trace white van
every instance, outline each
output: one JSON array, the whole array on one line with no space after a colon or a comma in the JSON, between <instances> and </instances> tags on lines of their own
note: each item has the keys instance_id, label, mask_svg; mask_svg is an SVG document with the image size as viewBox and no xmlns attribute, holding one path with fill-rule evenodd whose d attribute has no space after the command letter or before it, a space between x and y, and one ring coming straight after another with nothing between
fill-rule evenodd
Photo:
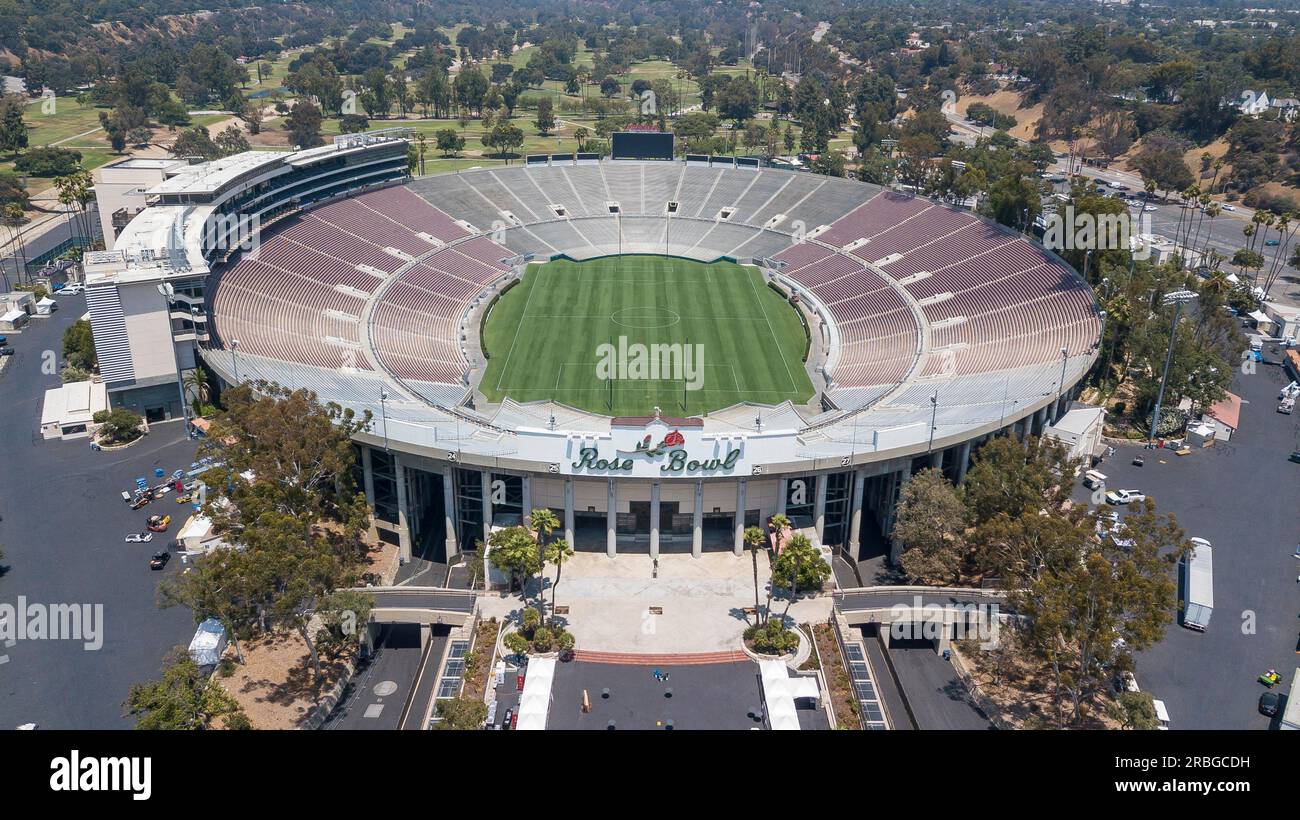
<instances>
[{"instance_id":1,"label":"white van","mask_svg":"<svg viewBox=\"0 0 1300 820\"><path fill-rule=\"evenodd\" d=\"M1100 472L1095 470L1089 470L1084 474L1083 485L1089 489L1095 490L1104 487L1107 479L1107 476Z\"/></svg>"}]
</instances>

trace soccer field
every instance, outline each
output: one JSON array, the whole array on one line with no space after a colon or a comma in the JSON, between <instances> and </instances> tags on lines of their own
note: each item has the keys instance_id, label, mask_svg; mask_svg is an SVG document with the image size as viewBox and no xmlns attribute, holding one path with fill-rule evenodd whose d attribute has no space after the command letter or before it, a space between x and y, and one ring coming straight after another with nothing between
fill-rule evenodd
<instances>
[{"instance_id":1,"label":"soccer field","mask_svg":"<svg viewBox=\"0 0 1300 820\"><path fill-rule=\"evenodd\" d=\"M800 318L792 307L766 284L758 270L726 262L705 263L658 256L623 256L580 262L561 260L531 266L520 283L500 297L486 321L482 342L489 361L479 389L493 402L509 397L522 402L550 399L591 412L612 415L649 415L657 405L665 415L695 415L745 401L773 404L786 400L805 403L815 392L801 362L808 342Z\"/></svg>"}]
</instances>

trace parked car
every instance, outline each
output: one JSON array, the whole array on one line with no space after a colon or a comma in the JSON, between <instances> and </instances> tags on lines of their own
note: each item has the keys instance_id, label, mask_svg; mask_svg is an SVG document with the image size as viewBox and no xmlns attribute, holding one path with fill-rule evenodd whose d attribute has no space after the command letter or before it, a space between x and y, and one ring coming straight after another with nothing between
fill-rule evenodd
<instances>
[{"instance_id":1,"label":"parked car","mask_svg":"<svg viewBox=\"0 0 1300 820\"><path fill-rule=\"evenodd\" d=\"M129 534L123 539L127 543L146 543L152 540L153 532L144 532L142 533L135 533Z\"/></svg>"},{"instance_id":2,"label":"parked car","mask_svg":"<svg viewBox=\"0 0 1300 820\"><path fill-rule=\"evenodd\" d=\"M1282 388L1277 399L1282 400L1288 398L1295 398L1300 396L1300 382L1292 381L1286 386Z\"/></svg>"},{"instance_id":3,"label":"parked car","mask_svg":"<svg viewBox=\"0 0 1300 820\"><path fill-rule=\"evenodd\" d=\"M5 356L13 356L15 352L12 347L5 346L0 348L0 357Z\"/></svg>"},{"instance_id":4,"label":"parked car","mask_svg":"<svg viewBox=\"0 0 1300 820\"><path fill-rule=\"evenodd\" d=\"M60 295L72 295L84 293L84 286L80 284L69 284L56 291Z\"/></svg>"},{"instance_id":5,"label":"parked car","mask_svg":"<svg viewBox=\"0 0 1300 820\"><path fill-rule=\"evenodd\" d=\"M1106 502L1113 505L1121 505L1144 501L1146 497L1141 491L1134 490L1122 489L1110 491L1106 495Z\"/></svg>"},{"instance_id":6,"label":"parked car","mask_svg":"<svg viewBox=\"0 0 1300 820\"><path fill-rule=\"evenodd\" d=\"M1221 206L1221 210L1229 212L1237 212L1237 207L1230 203L1223 203Z\"/></svg>"},{"instance_id":7,"label":"parked car","mask_svg":"<svg viewBox=\"0 0 1300 820\"><path fill-rule=\"evenodd\" d=\"M1259 699L1258 706L1260 713L1266 716L1273 717L1277 715L1281 701L1281 696L1278 692L1272 691L1268 691L1261 694Z\"/></svg>"},{"instance_id":8,"label":"parked car","mask_svg":"<svg viewBox=\"0 0 1300 820\"><path fill-rule=\"evenodd\" d=\"M166 551L161 551L154 554L149 561L150 570L160 570L164 569L170 559L170 553Z\"/></svg>"},{"instance_id":9,"label":"parked car","mask_svg":"<svg viewBox=\"0 0 1300 820\"><path fill-rule=\"evenodd\" d=\"M1279 245L1279 240L1274 238L1270 238L1265 240L1264 245L1267 247L1275 247Z\"/></svg>"}]
</instances>

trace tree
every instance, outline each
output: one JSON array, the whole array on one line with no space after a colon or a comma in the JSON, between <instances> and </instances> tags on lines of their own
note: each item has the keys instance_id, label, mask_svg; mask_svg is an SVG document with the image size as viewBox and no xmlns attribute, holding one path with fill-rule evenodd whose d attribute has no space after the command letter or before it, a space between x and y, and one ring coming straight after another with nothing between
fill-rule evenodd
<instances>
[{"instance_id":1,"label":"tree","mask_svg":"<svg viewBox=\"0 0 1300 820\"><path fill-rule=\"evenodd\" d=\"M191 157L196 156L207 160L216 159L220 155L221 150L209 134L208 130L200 125L181 132L174 141L170 151L178 157Z\"/></svg>"},{"instance_id":2,"label":"tree","mask_svg":"<svg viewBox=\"0 0 1300 820\"><path fill-rule=\"evenodd\" d=\"M1049 528L1055 533L1050 539L1029 539L1009 546L1023 557L1007 563L1003 586L1008 590L1008 603L1023 619L1022 640L1026 654L1045 666L1051 676L1051 688L1061 724L1075 723L1083 717L1087 707L1117 673L1132 669L1132 652L1144 650L1162 638L1174 610L1176 595L1171 568L1189 545L1172 515L1159 515L1149 499L1124 518L1125 546L1095 535L1095 515L1023 516L1020 526L1024 532ZM1023 544L1037 545L1027 552Z\"/></svg>"},{"instance_id":3,"label":"tree","mask_svg":"<svg viewBox=\"0 0 1300 820\"><path fill-rule=\"evenodd\" d=\"M565 539L561 538L553 541L546 545L544 558L546 563L552 564L556 569L556 576L552 586L552 603L551 609L553 621L555 610L556 591L560 582L563 564L574 555L574 550Z\"/></svg>"},{"instance_id":4,"label":"tree","mask_svg":"<svg viewBox=\"0 0 1300 820\"><path fill-rule=\"evenodd\" d=\"M221 131L214 141L220 156L228 156L250 150L250 143L238 127L232 124Z\"/></svg>"},{"instance_id":5,"label":"tree","mask_svg":"<svg viewBox=\"0 0 1300 820\"><path fill-rule=\"evenodd\" d=\"M161 679L132 686L125 705L129 715L136 717L136 728L144 730L179 730L192 731L212 728L216 719L223 718L228 721L243 713L237 701L222 689L216 679L205 675L185 651L178 647L165 661Z\"/></svg>"},{"instance_id":6,"label":"tree","mask_svg":"<svg viewBox=\"0 0 1300 820\"><path fill-rule=\"evenodd\" d=\"M748 527L744 530L743 537L744 542L750 552L752 560L755 601L755 623L760 624L764 620L764 615L760 600L758 573L758 562L757 558L759 550L765 547L766 538L762 530L757 527Z\"/></svg>"},{"instance_id":7,"label":"tree","mask_svg":"<svg viewBox=\"0 0 1300 820\"><path fill-rule=\"evenodd\" d=\"M488 543L490 549L488 556L493 566L509 573L512 589L517 578L520 582L520 588L525 589L530 578L540 572L542 565L542 558L539 552L539 544L525 527L516 526L495 531L489 536Z\"/></svg>"},{"instance_id":8,"label":"tree","mask_svg":"<svg viewBox=\"0 0 1300 820\"><path fill-rule=\"evenodd\" d=\"M111 445L128 443L140 437L143 433L143 419L125 408L120 407L98 411L93 416L93 421L99 425L98 435L102 440Z\"/></svg>"},{"instance_id":9,"label":"tree","mask_svg":"<svg viewBox=\"0 0 1300 820\"><path fill-rule=\"evenodd\" d=\"M260 628L296 630L306 645L318 680L324 675L315 643L307 628L313 614L328 604L335 589L357 583L367 547L360 537L370 521L365 498L356 486L357 456L350 438L370 426L371 417L333 404L320 405L313 393L259 381L229 389L223 396L226 407L213 422L212 436L200 446L200 455L222 459L204 478L210 487L222 488L222 495L209 495L203 511L213 521L215 533L241 550L212 552L195 562L196 572L230 559L213 557L218 553L238 552L244 559L224 567L201 592L213 596L209 609L223 619L254 621Z\"/></svg>"},{"instance_id":10,"label":"tree","mask_svg":"<svg viewBox=\"0 0 1300 820\"><path fill-rule=\"evenodd\" d=\"M471 731L483 728L487 720L488 706L480 700L464 697L437 700L437 713L439 719L432 726L438 730L448 730Z\"/></svg>"},{"instance_id":11,"label":"tree","mask_svg":"<svg viewBox=\"0 0 1300 820\"><path fill-rule=\"evenodd\" d=\"M900 559L905 572L914 579L945 583L958 581L967 552L964 537L966 511L958 492L939 469L928 468L912 476L900 493L893 534L906 548Z\"/></svg>"},{"instance_id":12,"label":"tree","mask_svg":"<svg viewBox=\"0 0 1300 820\"><path fill-rule=\"evenodd\" d=\"M290 134L292 142L301 148L307 148L319 145L322 141L320 134L323 119L320 109L310 101L300 100L295 104L286 120L285 125Z\"/></svg>"},{"instance_id":13,"label":"tree","mask_svg":"<svg viewBox=\"0 0 1300 820\"><path fill-rule=\"evenodd\" d=\"M819 589L830 576L831 568L820 553L802 533L795 533L781 551L772 566L772 583L776 586L791 590L791 598L796 597L800 588Z\"/></svg>"},{"instance_id":14,"label":"tree","mask_svg":"<svg viewBox=\"0 0 1300 820\"><path fill-rule=\"evenodd\" d=\"M513 149L522 145L525 137L521 129L505 121L496 124L480 138L482 143L486 146L496 148L499 155L505 156Z\"/></svg>"},{"instance_id":15,"label":"tree","mask_svg":"<svg viewBox=\"0 0 1300 820\"><path fill-rule=\"evenodd\" d=\"M24 106L22 100L16 95L7 95L0 99L0 152L11 154L16 154L28 146L28 127L24 119Z\"/></svg>"},{"instance_id":16,"label":"tree","mask_svg":"<svg viewBox=\"0 0 1300 820\"><path fill-rule=\"evenodd\" d=\"M971 520L978 525L1001 514L1013 519L1025 514L1057 509L1069 497L1070 485L1063 477L1074 475L1074 470L1063 447L1058 442L1030 437L1025 444L1010 436L1000 436L991 440L977 450L963 486L964 500Z\"/></svg>"},{"instance_id":17,"label":"tree","mask_svg":"<svg viewBox=\"0 0 1300 820\"><path fill-rule=\"evenodd\" d=\"M548 97L538 101L537 118L534 123L538 131L541 136L548 136L550 131L555 127L555 119L553 111L553 103Z\"/></svg>"},{"instance_id":18,"label":"tree","mask_svg":"<svg viewBox=\"0 0 1300 820\"><path fill-rule=\"evenodd\" d=\"M64 332L62 340L62 353L67 364L88 371L96 371L98 366L91 324L88 320L79 319L67 328Z\"/></svg>"},{"instance_id":19,"label":"tree","mask_svg":"<svg viewBox=\"0 0 1300 820\"><path fill-rule=\"evenodd\" d=\"M451 156L456 154L464 148L465 140L456 130L449 128L438 130L435 135L437 149L442 152L444 156Z\"/></svg>"}]
</instances>

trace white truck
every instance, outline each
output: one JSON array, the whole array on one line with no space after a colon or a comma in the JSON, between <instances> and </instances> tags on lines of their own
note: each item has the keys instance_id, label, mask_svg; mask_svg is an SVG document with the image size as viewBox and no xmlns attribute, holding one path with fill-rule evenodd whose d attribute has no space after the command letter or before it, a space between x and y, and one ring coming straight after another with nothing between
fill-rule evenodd
<instances>
[{"instance_id":1,"label":"white truck","mask_svg":"<svg viewBox=\"0 0 1300 820\"><path fill-rule=\"evenodd\" d=\"M1280 722L1279 728L1283 730L1300 730L1300 686L1297 682L1300 678L1300 667L1297 668L1293 677L1290 692Z\"/></svg>"},{"instance_id":2,"label":"white truck","mask_svg":"<svg viewBox=\"0 0 1300 820\"><path fill-rule=\"evenodd\" d=\"M1182 598L1183 602L1183 626L1198 631L1205 631L1211 619L1214 604L1212 546L1206 539L1193 537L1189 539L1192 545L1183 558L1184 565Z\"/></svg>"}]
</instances>

